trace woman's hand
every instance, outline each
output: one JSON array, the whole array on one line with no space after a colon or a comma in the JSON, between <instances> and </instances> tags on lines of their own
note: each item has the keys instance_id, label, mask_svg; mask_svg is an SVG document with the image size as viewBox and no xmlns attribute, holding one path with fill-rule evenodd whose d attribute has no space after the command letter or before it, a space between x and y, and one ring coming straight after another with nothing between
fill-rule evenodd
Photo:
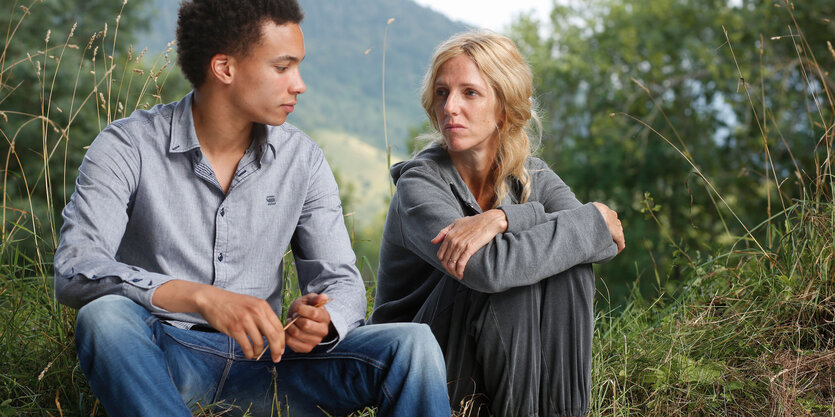
<instances>
[{"instance_id":1,"label":"woman's hand","mask_svg":"<svg viewBox=\"0 0 835 417\"><path fill-rule=\"evenodd\" d=\"M497 235L506 231L508 224L504 211L497 209L492 209L480 214L457 219L438 233L432 240L433 244L442 244L437 254L439 260L447 272L459 280L463 278L465 268L468 261L473 254L488 243Z\"/></svg>"},{"instance_id":2,"label":"woman's hand","mask_svg":"<svg viewBox=\"0 0 835 417\"><path fill-rule=\"evenodd\" d=\"M604 204L598 202L594 202L595 207L599 210L607 225L612 236L613 241L617 244L618 252L619 254L625 247L625 238L621 222L618 218L617 213Z\"/></svg>"}]
</instances>

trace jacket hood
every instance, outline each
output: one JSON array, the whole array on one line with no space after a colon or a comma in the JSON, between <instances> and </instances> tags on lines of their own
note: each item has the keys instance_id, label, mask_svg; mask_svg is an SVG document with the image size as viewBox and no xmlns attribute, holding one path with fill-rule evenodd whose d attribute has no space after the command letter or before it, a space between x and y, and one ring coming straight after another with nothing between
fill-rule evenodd
<instances>
[{"instance_id":1,"label":"jacket hood","mask_svg":"<svg viewBox=\"0 0 835 417\"><path fill-rule=\"evenodd\" d=\"M421 151L413 158L409 160L396 163L390 169L390 173L395 186L401 176L410 169L422 166L434 166L436 171L439 165L451 164L451 161L446 150L439 145L435 144L431 144L426 148Z\"/></svg>"}]
</instances>

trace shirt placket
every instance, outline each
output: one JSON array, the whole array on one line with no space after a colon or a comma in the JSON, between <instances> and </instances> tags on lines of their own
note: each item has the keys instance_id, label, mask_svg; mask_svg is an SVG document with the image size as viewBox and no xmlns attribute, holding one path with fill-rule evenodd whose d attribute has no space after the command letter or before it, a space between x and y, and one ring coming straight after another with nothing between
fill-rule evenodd
<instances>
[{"instance_id":1,"label":"shirt placket","mask_svg":"<svg viewBox=\"0 0 835 417\"><path fill-rule=\"evenodd\" d=\"M232 217L228 195L222 202L216 212L215 229L214 255L213 259L214 267L214 285L224 287L228 277L228 267L230 254L228 250L229 234L229 222Z\"/></svg>"},{"instance_id":2,"label":"shirt placket","mask_svg":"<svg viewBox=\"0 0 835 417\"><path fill-rule=\"evenodd\" d=\"M229 273L235 252L230 246L230 242L235 242L230 235L234 230L234 219L243 217L238 216L237 207L234 203L237 199L239 191L237 190L242 183L253 175L259 168L255 162L254 153L251 147L246 152L239 163L234 177L229 189L215 214L215 237L214 254L215 286L226 287L231 284L228 280L232 279Z\"/></svg>"}]
</instances>

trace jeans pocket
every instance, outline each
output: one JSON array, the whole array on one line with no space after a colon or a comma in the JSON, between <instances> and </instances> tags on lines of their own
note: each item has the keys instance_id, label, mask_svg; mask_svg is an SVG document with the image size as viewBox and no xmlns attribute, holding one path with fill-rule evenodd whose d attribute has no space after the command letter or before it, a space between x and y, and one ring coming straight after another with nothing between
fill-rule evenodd
<instances>
[{"instance_id":1,"label":"jeans pocket","mask_svg":"<svg viewBox=\"0 0 835 417\"><path fill-rule=\"evenodd\" d=\"M188 349L200 352L216 355L225 358L230 358L232 355L232 348L229 337L222 333L214 333L195 331L185 329L181 329L167 324L161 323L162 330L168 338L180 345Z\"/></svg>"}]
</instances>

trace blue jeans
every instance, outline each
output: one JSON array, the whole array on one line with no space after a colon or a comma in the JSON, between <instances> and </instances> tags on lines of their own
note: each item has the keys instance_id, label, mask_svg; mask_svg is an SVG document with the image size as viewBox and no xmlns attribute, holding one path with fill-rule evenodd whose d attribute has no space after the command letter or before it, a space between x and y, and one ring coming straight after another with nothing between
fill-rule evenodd
<instances>
[{"instance_id":1,"label":"blue jeans","mask_svg":"<svg viewBox=\"0 0 835 417\"><path fill-rule=\"evenodd\" d=\"M277 415L305 416L345 415L369 405L378 406L378 416L450 416L443 356L427 325L405 323L363 326L352 331L330 352L294 353L288 348L278 364L272 364L268 354L259 361L246 359L237 343L225 334L181 329L165 324L141 306L124 297L108 295L91 302L79 311L76 332L76 346L82 369L92 388L109 415L166 416L191 416L193 410L215 406L214 411L229 409L232 416L248 411L252 416Z\"/></svg>"}]
</instances>

